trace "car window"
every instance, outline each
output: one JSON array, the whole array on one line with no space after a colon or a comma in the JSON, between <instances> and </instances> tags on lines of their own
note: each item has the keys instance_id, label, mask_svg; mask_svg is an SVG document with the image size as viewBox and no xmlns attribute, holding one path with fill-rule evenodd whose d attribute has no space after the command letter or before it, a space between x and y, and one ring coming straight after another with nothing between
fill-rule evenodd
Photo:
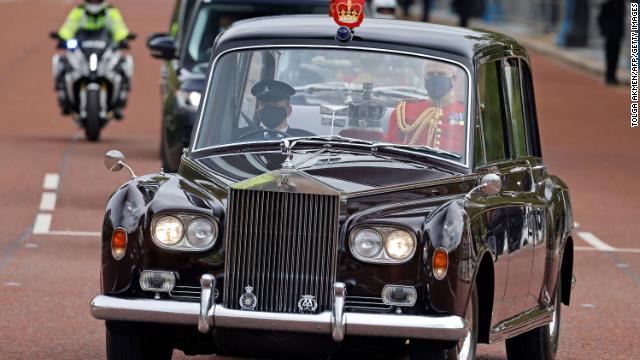
<instances>
[{"instance_id":1,"label":"car window","mask_svg":"<svg viewBox=\"0 0 640 360\"><path fill-rule=\"evenodd\" d=\"M217 35L224 31L236 21L257 17L290 14L325 14L327 10L325 6L298 4L226 4L215 3L208 4L197 10L191 33L186 41L187 46L186 57L184 67L193 71L200 72L206 70L211 54L213 45Z\"/></svg>"},{"instance_id":2,"label":"car window","mask_svg":"<svg viewBox=\"0 0 640 360\"><path fill-rule=\"evenodd\" d=\"M476 164L489 163L505 159L506 155L505 147L504 118L503 107L501 101L501 91L499 73L499 62L491 62L480 66L477 77L478 95L479 101L481 122L485 153L485 158L478 162Z\"/></svg>"},{"instance_id":3,"label":"car window","mask_svg":"<svg viewBox=\"0 0 640 360\"><path fill-rule=\"evenodd\" d=\"M527 146L525 126L524 110L521 81L521 73L518 59L510 59L503 63L504 67L506 101L509 112L509 117L511 146L513 157L516 158L527 156Z\"/></svg>"},{"instance_id":4,"label":"car window","mask_svg":"<svg viewBox=\"0 0 640 360\"><path fill-rule=\"evenodd\" d=\"M542 156L540 143L535 100L533 82L530 69L526 62L521 61L523 98L525 117L525 122L527 134L527 146L529 155L538 157Z\"/></svg>"},{"instance_id":5,"label":"car window","mask_svg":"<svg viewBox=\"0 0 640 360\"><path fill-rule=\"evenodd\" d=\"M439 150L462 162L466 157L467 146L469 81L467 73L463 67L448 61L394 53L334 48L273 48L266 49L242 50L230 52L221 56L214 67L212 89L204 103L201 130L196 140L195 150L229 144L269 140L286 136L338 136L354 139ZM260 113L261 109L275 112L273 120L268 113ZM271 94L282 94L285 90L288 95L270 98ZM264 86L253 91L259 80Z\"/></svg>"},{"instance_id":6,"label":"car window","mask_svg":"<svg viewBox=\"0 0 640 360\"><path fill-rule=\"evenodd\" d=\"M262 56L262 52L256 52L252 54L249 67L249 71L247 73L247 78L245 81L245 88L243 92L241 111L243 114L249 118L255 117L256 101L255 97L251 96L251 88L261 80L262 73L260 64L263 62ZM243 116L240 120L240 126L242 127L250 125L246 121Z\"/></svg>"}]
</instances>

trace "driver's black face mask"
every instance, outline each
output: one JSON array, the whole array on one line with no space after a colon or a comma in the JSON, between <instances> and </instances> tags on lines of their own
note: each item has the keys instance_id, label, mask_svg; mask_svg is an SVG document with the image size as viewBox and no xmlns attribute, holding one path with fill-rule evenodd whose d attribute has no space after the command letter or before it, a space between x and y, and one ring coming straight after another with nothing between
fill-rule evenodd
<instances>
[{"instance_id":1,"label":"driver's black face mask","mask_svg":"<svg viewBox=\"0 0 640 360\"><path fill-rule=\"evenodd\" d=\"M271 129L275 128L279 125L286 119L287 115L287 108L276 106L270 105L266 105L258 111L258 114L262 123L267 127Z\"/></svg>"},{"instance_id":2,"label":"driver's black face mask","mask_svg":"<svg viewBox=\"0 0 640 360\"><path fill-rule=\"evenodd\" d=\"M436 101L439 101L447 95L451 90L453 86L453 79L449 76L445 74L428 74L424 80L424 85L429 97Z\"/></svg>"}]
</instances>

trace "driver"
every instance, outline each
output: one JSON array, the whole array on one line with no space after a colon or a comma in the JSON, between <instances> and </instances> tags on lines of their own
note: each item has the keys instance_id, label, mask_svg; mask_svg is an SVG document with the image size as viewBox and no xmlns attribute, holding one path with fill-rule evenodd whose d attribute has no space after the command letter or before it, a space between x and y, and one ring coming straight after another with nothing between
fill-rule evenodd
<instances>
[{"instance_id":1,"label":"driver","mask_svg":"<svg viewBox=\"0 0 640 360\"><path fill-rule=\"evenodd\" d=\"M287 137L292 137L313 136L314 134L302 129L291 128L288 124L288 118L292 112L292 107L290 104L290 97L295 93L295 89L289 85L283 82L274 80L264 80L255 84L251 89L251 94L256 97L257 102L256 119L259 123L259 128L252 126L239 129L236 138L251 137L254 139L275 139ZM264 132L259 130L264 128Z\"/></svg>"},{"instance_id":2,"label":"driver","mask_svg":"<svg viewBox=\"0 0 640 360\"><path fill-rule=\"evenodd\" d=\"M439 61L430 61L426 63L423 75L425 88L428 95L428 99L411 101L401 101L391 115L386 141L398 144L404 144L429 147L438 150L443 150L459 154L464 154L465 138L465 104L459 101L456 92L464 93L464 81L458 81L457 70L454 66Z\"/></svg>"}]
</instances>

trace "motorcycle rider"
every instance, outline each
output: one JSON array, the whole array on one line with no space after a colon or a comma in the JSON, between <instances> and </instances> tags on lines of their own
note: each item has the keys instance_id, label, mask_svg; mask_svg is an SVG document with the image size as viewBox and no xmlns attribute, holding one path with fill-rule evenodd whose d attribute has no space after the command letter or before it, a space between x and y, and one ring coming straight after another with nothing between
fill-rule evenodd
<instances>
[{"instance_id":1,"label":"motorcycle rider","mask_svg":"<svg viewBox=\"0 0 640 360\"><path fill-rule=\"evenodd\" d=\"M64 23L58 31L57 36L60 42L59 47L64 48L64 43L69 40L74 38L79 31L99 31L105 28L109 33L112 40L122 48L128 48L127 41L131 35L120 11L103 0L84 0L83 4L77 6L70 11ZM55 80L55 87L63 114L67 115L71 113L68 103L66 99L64 78L65 72L61 69L54 74ZM114 110L114 116L117 120L122 119L122 109L126 104L126 99L122 101L121 107ZM125 81L123 83L123 91L130 91L131 77L124 72Z\"/></svg>"},{"instance_id":2,"label":"motorcycle rider","mask_svg":"<svg viewBox=\"0 0 640 360\"><path fill-rule=\"evenodd\" d=\"M71 10L62 26L58 32L59 37L65 41L73 38L78 30L98 31L106 27L109 31L114 42L119 43L127 39L129 35L129 31L127 26L120 11L103 0L85 0L83 5L78 6Z\"/></svg>"}]
</instances>

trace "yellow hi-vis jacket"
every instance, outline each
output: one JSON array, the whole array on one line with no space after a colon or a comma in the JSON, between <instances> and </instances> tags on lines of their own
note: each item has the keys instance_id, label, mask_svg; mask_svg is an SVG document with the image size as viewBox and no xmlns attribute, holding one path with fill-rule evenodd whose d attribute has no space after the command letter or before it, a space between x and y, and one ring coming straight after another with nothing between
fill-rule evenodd
<instances>
[{"instance_id":1,"label":"yellow hi-vis jacket","mask_svg":"<svg viewBox=\"0 0 640 360\"><path fill-rule=\"evenodd\" d=\"M110 31L112 37L115 42L120 42L126 39L129 34L129 31L119 10L110 6L97 15L87 14L81 5L71 10L61 28L59 29L58 34L63 40L68 40L74 37L78 30L87 30L92 31L99 30L105 27Z\"/></svg>"}]
</instances>

